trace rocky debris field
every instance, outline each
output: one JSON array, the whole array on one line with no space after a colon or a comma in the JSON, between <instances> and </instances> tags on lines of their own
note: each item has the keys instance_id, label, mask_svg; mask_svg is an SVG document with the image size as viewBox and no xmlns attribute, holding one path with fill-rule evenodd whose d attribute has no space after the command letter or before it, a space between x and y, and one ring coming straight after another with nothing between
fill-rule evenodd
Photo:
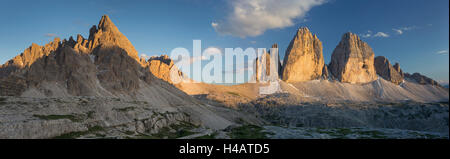
<instances>
[{"instance_id":1,"label":"rocky debris field","mask_svg":"<svg viewBox=\"0 0 450 159\"><path fill-rule=\"evenodd\" d=\"M265 126L263 132L266 132L268 138L277 139L449 139L448 134L439 133L433 132L428 132L407 130L395 129L373 128L357 127L359 128L321 128L299 127L285 127L269 126Z\"/></svg>"},{"instance_id":2,"label":"rocky debris field","mask_svg":"<svg viewBox=\"0 0 450 159\"><path fill-rule=\"evenodd\" d=\"M251 112L271 123L271 125L287 127L345 128L364 127L369 128L392 129L396 129L420 131L433 132L440 133L448 136L449 132L449 107L447 102L437 103L418 103L414 102L392 103L330 103L326 104L318 103L305 103L297 105L285 105L279 104L275 101L265 101L254 102L251 106L241 105L240 110Z\"/></svg>"},{"instance_id":3,"label":"rocky debris field","mask_svg":"<svg viewBox=\"0 0 450 159\"><path fill-rule=\"evenodd\" d=\"M82 138L86 137L97 138L119 138L147 136L152 136L161 132L167 131L182 131L193 128L198 127L201 123L194 123L188 114L177 111L169 112L156 109L147 102L143 101L126 101L116 98L71 97L69 98L31 98L9 97L0 97L0 138ZM158 137L164 138L163 135ZM169 130L167 128L175 129Z\"/></svg>"}]
</instances>

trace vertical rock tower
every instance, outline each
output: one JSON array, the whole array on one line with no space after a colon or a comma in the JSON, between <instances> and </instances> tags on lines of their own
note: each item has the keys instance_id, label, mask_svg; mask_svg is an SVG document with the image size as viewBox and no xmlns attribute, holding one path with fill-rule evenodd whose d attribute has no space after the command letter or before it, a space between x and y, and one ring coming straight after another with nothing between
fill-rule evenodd
<instances>
[{"instance_id":1,"label":"vertical rock tower","mask_svg":"<svg viewBox=\"0 0 450 159\"><path fill-rule=\"evenodd\" d=\"M402 82L403 82L403 78L401 74L397 71L395 67L392 66L388 59L383 56L377 56L375 59L375 63L374 63L376 71L377 74L383 78L394 83L398 85L399 84Z\"/></svg>"},{"instance_id":2,"label":"vertical rock tower","mask_svg":"<svg viewBox=\"0 0 450 159\"><path fill-rule=\"evenodd\" d=\"M278 80L279 78L279 73L281 65L279 58L278 49L278 45L273 43L272 47L268 53L265 49L262 53L260 57L259 54L255 61L254 66L255 64L255 73L252 78L255 82L273 82Z\"/></svg>"},{"instance_id":3,"label":"vertical rock tower","mask_svg":"<svg viewBox=\"0 0 450 159\"><path fill-rule=\"evenodd\" d=\"M329 65L331 73L341 82L354 83L366 83L371 82L377 79L376 72L374 66L374 53L371 47L367 43L363 41L355 34L349 32L343 35L341 41L335 49L332 54L330 65Z\"/></svg>"},{"instance_id":4,"label":"vertical rock tower","mask_svg":"<svg viewBox=\"0 0 450 159\"><path fill-rule=\"evenodd\" d=\"M308 28L304 27L299 29L297 33L292 40L287 48L283 64L284 66L282 70L282 80L288 82L299 82L313 80L321 78L324 65L323 52L322 42L318 38L316 35L312 35Z\"/></svg>"}]
</instances>

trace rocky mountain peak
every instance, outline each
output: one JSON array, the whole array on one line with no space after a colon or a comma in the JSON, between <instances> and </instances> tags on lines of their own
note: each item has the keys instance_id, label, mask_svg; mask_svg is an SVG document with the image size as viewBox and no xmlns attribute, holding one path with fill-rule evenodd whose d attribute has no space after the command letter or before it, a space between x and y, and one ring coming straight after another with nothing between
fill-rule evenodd
<instances>
[{"instance_id":1,"label":"rocky mountain peak","mask_svg":"<svg viewBox=\"0 0 450 159\"><path fill-rule=\"evenodd\" d=\"M98 47L102 48L106 48L117 47L123 49L127 54L138 62L140 63L140 60L138 56L138 52L136 51L134 47L128 39L128 38L121 33L116 26L110 19L107 15L103 15L97 27L95 25L90 29L89 42L87 48L92 51L96 48Z\"/></svg>"},{"instance_id":2,"label":"rocky mountain peak","mask_svg":"<svg viewBox=\"0 0 450 159\"><path fill-rule=\"evenodd\" d=\"M291 41L288 48L287 48L283 64L282 79L288 82L299 82L313 80L318 79L322 76L322 72L324 64L322 42L318 39L316 35L312 35L308 28L302 26L297 33Z\"/></svg>"},{"instance_id":3,"label":"rocky mountain peak","mask_svg":"<svg viewBox=\"0 0 450 159\"><path fill-rule=\"evenodd\" d=\"M377 56L374 61L374 63L375 69L377 74L383 78L393 83L398 84L402 83L403 81L403 76L394 68L386 57L382 56Z\"/></svg>"},{"instance_id":4,"label":"rocky mountain peak","mask_svg":"<svg viewBox=\"0 0 450 159\"><path fill-rule=\"evenodd\" d=\"M118 28L115 25L107 15L103 15L98 25L98 30L103 30L105 32L118 32Z\"/></svg>"},{"instance_id":5,"label":"rocky mountain peak","mask_svg":"<svg viewBox=\"0 0 450 159\"><path fill-rule=\"evenodd\" d=\"M395 63L394 66L393 66L396 71L399 72L402 77L404 77L404 74L400 67L400 64L399 63Z\"/></svg>"},{"instance_id":6,"label":"rocky mountain peak","mask_svg":"<svg viewBox=\"0 0 450 159\"><path fill-rule=\"evenodd\" d=\"M374 67L374 53L371 47L365 42L360 39L358 35L348 32L343 35L340 42L333 52L331 60L329 67L331 72L336 78L342 82L353 83L365 83L373 81L377 79L376 71Z\"/></svg>"},{"instance_id":7,"label":"rocky mountain peak","mask_svg":"<svg viewBox=\"0 0 450 159\"><path fill-rule=\"evenodd\" d=\"M407 73L404 74L405 79L409 79L408 80L416 82L423 85L429 85L427 84L432 85L442 87L438 82L426 76L416 72L416 73L411 74Z\"/></svg>"},{"instance_id":8,"label":"rocky mountain peak","mask_svg":"<svg viewBox=\"0 0 450 159\"><path fill-rule=\"evenodd\" d=\"M156 77L165 81L172 84L177 84L183 81L185 77L184 76L183 74L174 63L174 61L167 55L163 55L159 56L152 56L148 61L148 68L151 73Z\"/></svg>"}]
</instances>

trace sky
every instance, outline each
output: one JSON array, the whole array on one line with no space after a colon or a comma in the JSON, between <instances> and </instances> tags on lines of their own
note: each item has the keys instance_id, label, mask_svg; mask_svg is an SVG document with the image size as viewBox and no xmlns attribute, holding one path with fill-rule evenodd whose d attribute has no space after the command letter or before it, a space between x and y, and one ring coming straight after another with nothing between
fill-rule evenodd
<instances>
[{"instance_id":1,"label":"sky","mask_svg":"<svg viewBox=\"0 0 450 159\"><path fill-rule=\"evenodd\" d=\"M31 5L30 1L16 0L0 0L0 63L4 63L8 60L19 54L33 43L44 45L55 37L66 38L80 34L87 38L90 26L97 24L103 14L107 14L121 31L132 43L140 54L150 56L168 54L175 48L182 47L192 50L193 46L193 40L201 40L203 50L207 49L224 51L224 48L268 48L274 43L278 43L280 56L283 60L285 50L299 27L307 27L322 41L325 63L329 63L333 51L339 42L343 34L350 31L357 34L373 48L376 56L386 56L392 63L399 62L404 72L418 72L439 81L449 81L449 0L286 0L154 0L150 1L126 0L84 0L72 1L50 0L40 1Z\"/></svg>"}]
</instances>

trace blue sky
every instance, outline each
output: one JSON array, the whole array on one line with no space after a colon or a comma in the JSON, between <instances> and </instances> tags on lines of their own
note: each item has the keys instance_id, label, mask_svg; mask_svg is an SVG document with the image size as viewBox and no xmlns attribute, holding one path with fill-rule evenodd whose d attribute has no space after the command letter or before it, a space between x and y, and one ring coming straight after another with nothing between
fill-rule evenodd
<instances>
[{"instance_id":1,"label":"blue sky","mask_svg":"<svg viewBox=\"0 0 450 159\"><path fill-rule=\"evenodd\" d=\"M329 63L332 52L345 32L350 31L361 35L363 40L369 43L376 55L386 56L392 63L399 62L405 72L419 72L435 79L449 81L449 0L441 0L309 0L298 1L288 0L281 1L263 0L265 9L262 16L249 14L251 26L244 19L240 19L234 15L237 8L246 9L253 0L240 1L232 0L166 0L144 1L94 0L62 1L51 0L35 2L16 0L0 0L0 63L3 63L20 53L34 42L43 45L53 39L53 36L64 38L80 33L87 38L90 26L98 23L103 14L108 14L112 20L134 45L140 54L152 55L169 54L172 49L178 47L192 48L192 39L202 40L202 48L215 47L220 49L241 47L268 48L274 43L279 43L281 59L290 41L299 27L306 26L319 37L323 44L325 61ZM233 30L232 26L239 26L239 31ZM249 32L241 31L250 26Z\"/></svg>"}]
</instances>

